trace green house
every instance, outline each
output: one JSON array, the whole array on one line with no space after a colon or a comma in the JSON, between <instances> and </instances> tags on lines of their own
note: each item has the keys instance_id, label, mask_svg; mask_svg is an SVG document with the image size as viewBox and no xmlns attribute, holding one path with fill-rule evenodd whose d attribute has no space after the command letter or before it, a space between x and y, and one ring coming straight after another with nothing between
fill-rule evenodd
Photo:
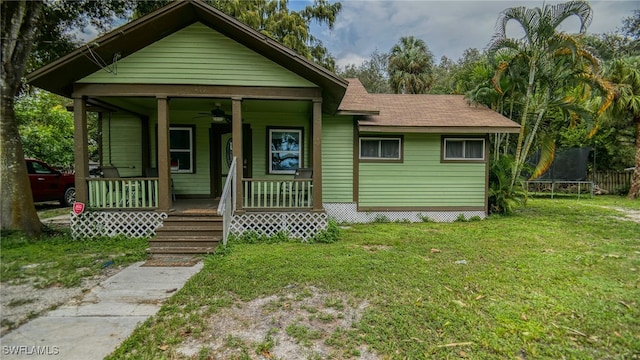
<instances>
[{"instance_id":1,"label":"green house","mask_svg":"<svg viewBox=\"0 0 640 360\"><path fill-rule=\"evenodd\" d=\"M256 231L270 234L283 230L293 237L308 239L332 218L340 222L370 222L379 219L421 221L425 216L437 221L453 221L460 215L485 217L487 212L488 162L488 133L519 132L518 124L483 106L469 106L461 96L368 94L358 79L344 79L313 63L270 38L198 0L175 2L146 16L128 23L28 75L29 84L74 99L75 139L76 201L86 204L84 212L72 215L72 231L76 236L115 235L150 236L168 229L172 219L181 219L183 226L174 229L183 235L198 226L194 221L217 217L223 234ZM87 114L96 111L101 132L99 144L104 177L88 177Z\"/></svg>"}]
</instances>

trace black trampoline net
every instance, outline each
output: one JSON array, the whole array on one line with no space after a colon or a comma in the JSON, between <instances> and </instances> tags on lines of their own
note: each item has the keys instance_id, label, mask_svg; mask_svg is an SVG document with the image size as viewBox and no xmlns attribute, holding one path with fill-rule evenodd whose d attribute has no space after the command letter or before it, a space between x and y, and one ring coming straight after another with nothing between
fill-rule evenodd
<instances>
[{"instance_id":1,"label":"black trampoline net","mask_svg":"<svg viewBox=\"0 0 640 360\"><path fill-rule=\"evenodd\" d=\"M534 181L540 180L553 181L586 181L587 177L589 156L591 148L587 147L581 148L571 148L556 152L555 157L551 166L548 170L539 177L531 180ZM528 162L534 169L540 158L540 152L537 152Z\"/></svg>"}]
</instances>

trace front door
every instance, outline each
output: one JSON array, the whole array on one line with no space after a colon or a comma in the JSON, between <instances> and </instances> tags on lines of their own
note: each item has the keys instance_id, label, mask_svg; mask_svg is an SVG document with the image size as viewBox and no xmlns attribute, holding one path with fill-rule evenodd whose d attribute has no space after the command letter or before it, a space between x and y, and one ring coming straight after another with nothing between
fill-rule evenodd
<instances>
[{"instance_id":1,"label":"front door","mask_svg":"<svg viewBox=\"0 0 640 360\"><path fill-rule=\"evenodd\" d=\"M210 165L211 181L211 193L212 197L220 197L227 177L232 159L232 137L231 126L227 124L212 124L210 134L210 146L211 152L210 157L211 161ZM242 163L243 169L243 178L252 178L252 134L250 124L243 124L243 159Z\"/></svg>"}]
</instances>

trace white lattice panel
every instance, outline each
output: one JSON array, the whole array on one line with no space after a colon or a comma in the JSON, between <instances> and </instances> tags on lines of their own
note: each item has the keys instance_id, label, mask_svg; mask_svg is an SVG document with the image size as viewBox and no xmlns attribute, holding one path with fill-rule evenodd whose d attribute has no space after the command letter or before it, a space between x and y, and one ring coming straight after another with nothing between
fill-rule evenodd
<instances>
[{"instance_id":1,"label":"white lattice panel","mask_svg":"<svg viewBox=\"0 0 640 360\"><path fill-rule=\"evenodd\" d=\"M230 228L230 232L236 235L241 235L246 232L252 231L267 236L272 236L279 232L283 232L292 238L298 238L306 241L312 238L318 231L326 229L328 224L328 218L326 213L296 212L271 212L269 213L247 213L240 215L234 215L231 221Z\"/></svg>"},{"instance_id":2,"label":"white lattice panel","mask_svg":"<svg viewBox=\"0 0 640 360\"><path fill-rule=\"evenodd\" d=\"M157 229L162 226L164 220L167 216L165 212L145 211L86 211L79 215L71 214L70 222L71 234L74 239L83 238L88 238L104 236L112 237L121 235L129 237L151 237L155 235Z\"/></svg>"},{"instance_id":3,"label":"white lattice panel","mask_svg":"<svg viewBox=\"0 0 640 360\"><path fill-rule=\"evenodd\" d=\"M484 211L375 211L367 212L357 211L357 207L356 203L323 203L324 207L328 217L335 220L340 223L366 223L386 221L394 222L397 221L422 222L427 218L432 221L439 222L454 222L462 213L467 220L475 215L483 219L487 216Z\"/></svg>"}]
</instances>

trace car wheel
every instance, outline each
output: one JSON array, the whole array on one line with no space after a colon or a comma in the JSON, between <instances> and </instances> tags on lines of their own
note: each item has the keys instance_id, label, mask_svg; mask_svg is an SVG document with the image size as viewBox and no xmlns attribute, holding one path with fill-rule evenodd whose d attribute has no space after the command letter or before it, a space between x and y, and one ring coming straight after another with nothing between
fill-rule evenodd
<instances>
[{"instance_id":1,"label":"car wheel","mask_svg":"<svg viewBox=\"0 0 640 360\"><path fill-rule=\"evenodd\" d=\"M76 192L74 187L70 187L65 190L63 199L61 200L61 204L64 206L69 207L73 205L75 201Z\"/></svg>"}]
</instances>

